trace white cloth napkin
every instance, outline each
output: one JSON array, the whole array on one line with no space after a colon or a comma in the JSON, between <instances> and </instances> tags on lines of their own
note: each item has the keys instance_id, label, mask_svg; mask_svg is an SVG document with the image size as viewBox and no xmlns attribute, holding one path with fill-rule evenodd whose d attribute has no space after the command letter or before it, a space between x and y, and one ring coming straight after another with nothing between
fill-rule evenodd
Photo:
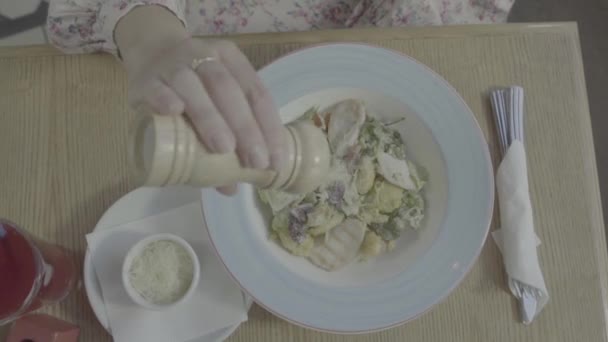
<instances>
[{"instance_id":1,"label":"white cloth napkin","mask_svg":"<svg viewBox=\"0 0 608 342\"><path fill-rule=\"evenodd\" d=\"M498 169L496 178L501 222L501 228L492 233L493 237L502 253L511 292L519 299L522 319L525 324L530 324L548 302L549 296L539 263L537 252L540 241L534 231L533 214L529 191L526 157L524 143L523 88L519 87L512 87L493 91L491 99L499 138L504 157Z\"/></svg>"},{"instance_id":2,"label":"white cloth napkin","mask_svg":"<svg viewBox=\"0 0 608 342\"><path fill-rule=\"evenodd\" d=\"M506 271L509 277L509 287L512 293L517 296L518 292L516 281L539 290L538 302L535 312L535 316L539 314L549 299L549 296L538 260L537 249L540 242L534 231L533 215L529 194L526 158L524 147L520 141L516 140L512 143L499 167L496 178L499 202L501 229L494 231L492 235L502 253Z\"/></svg>"},{"instance_id":3,"label":"white cloth napkin","mask_svg":"<svg viewBox=\"0 0 608 342\"><path fill-rule=\"evenodd\" d=\"M94 267L100 283L114 341L121 342L145 341L150 342L180 342L197 340L202 336L232 325L245 321L247 317L247 308L241 291L224 269L214 253L205 228L200 203L196 202L137 221L87 235L88 246L91 253ZM189 242L199 257L201 269L198 289L188 301L165 311L153 311L144 309L134 304L125 291L121 279L121 271L123 259L131 246L141 239L151 234L168 232L175 234Z\"/></svg>"}]
</instances>

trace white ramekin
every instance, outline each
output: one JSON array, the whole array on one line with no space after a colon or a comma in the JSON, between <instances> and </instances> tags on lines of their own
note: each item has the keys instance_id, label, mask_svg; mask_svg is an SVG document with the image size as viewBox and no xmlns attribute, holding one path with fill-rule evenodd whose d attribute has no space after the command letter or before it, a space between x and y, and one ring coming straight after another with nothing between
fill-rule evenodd
<instances>
[{"instance_id":1,"label":"white ramekin","mask_svg":"<svg viewBox=\"0 0 608 342\"><path fill-rule=\"evenodd\" d=\"M124 288L131 299L137 304L147 309L156 310L162 310L173 307L182 302L192 295L198 284L200 273L200 266L198 258L192 247L182 238L176 235L167 233L165 234L155 234L147 237L139 241L130 248L123 262L122 269L122 280ZM185 249L187 253L191 258L194 270L192 280L188 289L182 297L171 303L163 305L150 302L141 296L133 287L130 281L129 271L134 258L148 245L153 242L161 240L169 240L176 243Z\"/></svg>"}]
</instances>

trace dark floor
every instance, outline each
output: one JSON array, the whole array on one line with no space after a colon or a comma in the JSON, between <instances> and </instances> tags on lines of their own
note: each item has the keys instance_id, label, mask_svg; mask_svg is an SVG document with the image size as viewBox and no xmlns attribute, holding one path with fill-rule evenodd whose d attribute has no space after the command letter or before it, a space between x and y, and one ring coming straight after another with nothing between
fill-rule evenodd
<instances>
[{"instance_id":1,"label":"dark floor","mask_svg":"<svg viewBox=\"0 0 608 342\"><path fill-rule=\"evenodd\" d=\"M508 21L515 22L564 21L578 21L585 70L594 136L601 190L602 194L605 222L608 222L608 134L604 133L608 130L608 0L517 0Z\"/></svg>"}]
</instances>

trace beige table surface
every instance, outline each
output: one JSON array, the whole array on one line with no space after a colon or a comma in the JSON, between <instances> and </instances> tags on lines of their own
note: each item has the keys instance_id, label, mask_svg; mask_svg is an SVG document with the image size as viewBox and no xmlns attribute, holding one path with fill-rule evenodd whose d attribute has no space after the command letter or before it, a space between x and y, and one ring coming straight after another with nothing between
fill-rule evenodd
<instances>
[{"instance_id":1,"label":"beige table surface","mask_svg":"<svg viewBox=\"0 0 608 342\"><path fill-rule=\"evenodd\" d=\"M529 327L519 324L516 302L506 291L504 273L499 253L492 240L486 243L480 258L466 279L448 299L414 322L383 332L352 337L316 333L291 325L254 306L249 319L229 340L239 342L336 341L585 341L607 341L607 256L589 114L577 29L575 23L557 24L476 26L369 31L327 32L273 35L257 35L235 38L258 67L290 51L314 43L344 40L368 42L404 52L428 65L448 80L463 96L474 112L485 133L497 163L497 142L485 93L491 86L518 84L526 89L526 128L532 203L535 209L536 230L542 241L539 253L551 299L541 316ZM86 246L84 237L111 204L135 186L128 174L125 149L128 122L133 116L126 103L126 78L119 65L111 57L102 55L65 56L48 47L0 48L0 215L15 221L44 238L74 249L79 267ZM110 337L97 322L86 299L84 289L80 289L63 303L50 307L45 311L81 325L81 341L109 341Z\"/></svg>"}]
</instances>

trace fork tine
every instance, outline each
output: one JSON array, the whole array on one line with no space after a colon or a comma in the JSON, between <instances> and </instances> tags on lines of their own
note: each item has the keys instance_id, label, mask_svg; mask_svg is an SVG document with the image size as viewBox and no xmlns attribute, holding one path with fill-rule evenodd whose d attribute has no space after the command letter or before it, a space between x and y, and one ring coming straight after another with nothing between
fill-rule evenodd
<instances>
[{"instance_id":1,"label":"fork tine","mask_svg":"<svg viewBox=\"0 0 608 342\"><path fill-rule=\"evenodd\" d=\"M499 139L502 154L506 151L507 145L507 128L504 116L504 103L503 99L501 95L501 90L495 90L491 92L491 103L493 108L494 118L495 123Z\"/></svg>"},{"instance_id":2,"label":"fork tine","mask_svg":"<svg viewBox=\"0 0 608 342\"><path fill-rule=\"evenodd\" d=\"M514 90L511 86L507 92L506 100L509 104L510 125L510 129L512 133L512 140L518 139L518 120L517 116L515 98L515 94Z\"/></svg>"},{"instance_id":3,"label":"fork tine","mask_svg":"<svg viewBox=\"0 0 608 342\"><path fill-rule=\"evenodd\" d=\"M514 111L513 92L511 88L505 90L504 95L503 95L507 104L507 111L509 126L509 143L512 143L516 138L516 132L517 134Z\"/></svg>"},{"instance_id":4,"label":"fork tine","mask_svg":"<svg viewBox=\"0 0 608 342\"><path fill-rule=\"evenodd\" d=\"M517 104L519 123L518 128L521 142L524 143L525 139L524 120L524 110L523 106L524 102L524 92L522 87L516 87L515 90L516 90L517 100Z\"/></svg>"},{"instance_id":5,"label":"fork tine","mask_svg":"<svg viewBox=\"0 0 608 342\"><path fill-rule=\"evenodd\" d=\"M503 123L505 140L505 148L505 153L512 141L511 136L511 132L509 115L508 108L505 96L506 92L507 91L503 90L498 94L500 94L499 101L501 109L501 118Z\"/></svg>"},{"instance_id":6,"label":"fork tine","mask_svg":"<svg viewBox=\"0 0 608 342\"><path fill-rule=\"evenodd\" d=\"M514 138L519 140L523 143L524 139L523 122L523 88L516 86L509 88L509 101L511 108L511 114L513 117L513 125L511 129L514 133Z\"/></svg>"}]
</instances>

